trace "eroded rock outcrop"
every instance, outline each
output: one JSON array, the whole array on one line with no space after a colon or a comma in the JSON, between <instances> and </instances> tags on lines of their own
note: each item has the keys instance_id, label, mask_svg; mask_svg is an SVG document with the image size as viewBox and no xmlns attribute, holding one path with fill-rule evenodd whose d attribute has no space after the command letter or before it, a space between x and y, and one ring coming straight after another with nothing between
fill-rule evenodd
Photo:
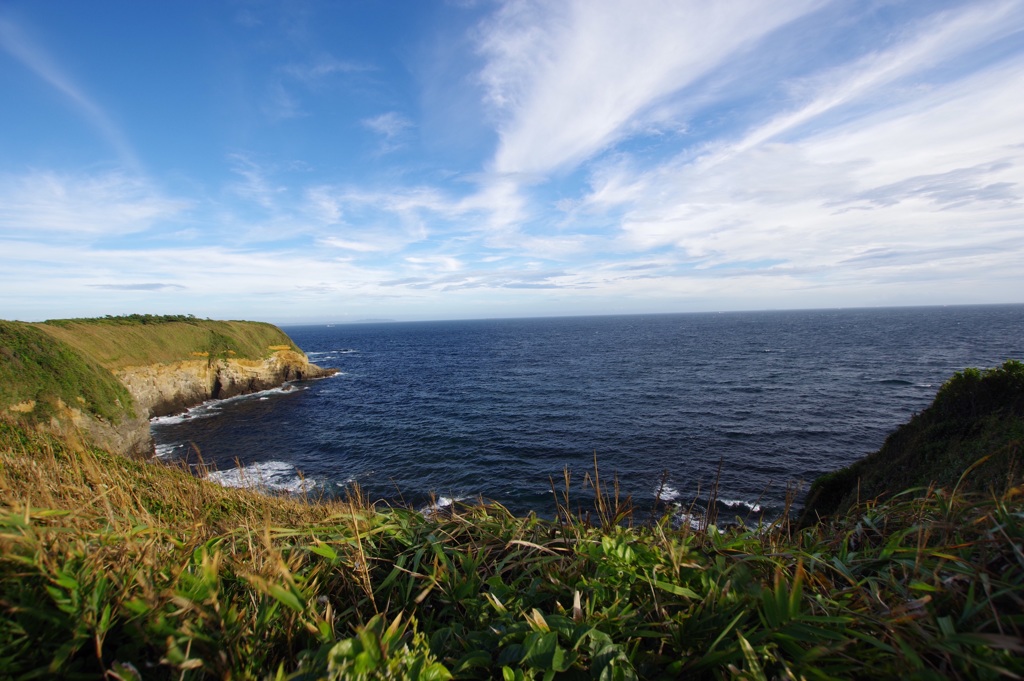
<instances>
[{"instance_id":1,"label":"eroded rock outcrop","mask_svg":"<svg viewBox=\"0 0 1024 681\"><path fill-rule=\"evenodd\" d=\"M112 438L100 433L94 433L117 451L135 455L152 452L152 441L149 432L149 418L174 414L212 399L223 399L277 387L287 382L327 377L336 373L336 369L325 369L309 362L304 355L290 350L282 350L263 360L229 359L210 360L206 358L169 363L123 368L113 372L132 395L136 412L142 418L119 425L116 430L135 431L113 434Z\"/></svg>"},{"instance_id":2,"label":"eroded rock outcrop","mask_svg":"<svg viewBox=\"0 0 1024 681\"><path fill-rule=\"evenodd\" d=\"M148 418L176 413L211 399L223 399L277 387L288 381L312 379L332 375L336 370L321 368L311 363L301 354L291 351L280 351L263 360L227 359L212 360L200 359L119 369L114 372L131 394L137 410L145 413Z\"/></svg>"}]
</instances>

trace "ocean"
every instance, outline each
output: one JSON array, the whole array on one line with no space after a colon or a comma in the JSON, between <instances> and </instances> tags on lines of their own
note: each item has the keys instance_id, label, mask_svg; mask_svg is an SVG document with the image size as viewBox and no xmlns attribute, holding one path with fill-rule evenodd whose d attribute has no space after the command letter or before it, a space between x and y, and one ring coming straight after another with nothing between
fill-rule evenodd
<instances>
[{"instance_id":1,"label":"ocean","mask_svg":"<svg viewBox=\"0 0 1024 681\"><path fill-rule=\"evenodd\" d=\"M805 489L815 477L849 464L880 447L889 433L928 405L943 382L964 367L994 367L1009 359L1024 359L1024 305L679 314L300 326L282 327L316 364L340 369L334 377L196 407L183 415L153 419L152 428L160 459L202 461L221 484L259 486L269 491L338 496L356 482L369 498L421 508L482 498L499 502L515 513L554 514L551 479L561 488L565 468L573 475L573 499L582 503L590 493L582 484L596 457L603 483L617 478L620 492L643 511L705 512L716 479L718 517L777 517L785 507L787 490Z\"/></svg>"}]
</instances>

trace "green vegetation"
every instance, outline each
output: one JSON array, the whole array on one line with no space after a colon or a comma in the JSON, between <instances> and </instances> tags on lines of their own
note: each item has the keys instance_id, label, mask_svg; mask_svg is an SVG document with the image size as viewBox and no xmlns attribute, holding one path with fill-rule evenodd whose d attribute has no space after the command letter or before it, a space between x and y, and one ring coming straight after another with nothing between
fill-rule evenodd
<instances>
[{"instance_id":1,"label":"green vegetation","mask_svg":"<svg viewBox=\"0 0 1024 681\"><path fill-rule=\"evenodd\" d=\"M16 415L36 423L43 423L61 412L60 404L90 413L113 424L135 415L131 395L111 371L125 367L193 360L216 361L220 359L261 360L281 350L302 354L282 330L268 323L200 320L190 316L130 315L90 319L54 320L37 324L0 320L0 414Z\"/></svg>"},{"instance_id":2,"label":"green vegetation","mask_svg":"<svg viewBox=\"0 0 1024 681\"><path fill-rule=\"evenodd\" d=\"M271 347L287 346L293 352L301 352L284 332L271 324L257 322L200 320L187 316L130 315L125 317L111 317L91 319L51 320L35 326L110 369L171 362L207 357L211 360L222 358L260 360L273 354Z\"/></svg>"},{"instance_id":3,"label":"green vegetation","mask_svg":"<svg viewBox=\"0 0 1024 681\"><path fill-rule=\"evenodd\" d=\"M59 326L66 326L78 323L106 324L126 326L133 325L160 324L173 322L196 323L200 321L193 315L163 315L141 314L131 314L127 315L107 315L103 317L48 320L44 323Z\"/></svg>"},{"instance_id":4,"label":"green vegetation","mask_svg":"<svg viewBox=\"0 0 1024 681\"><path fill-rule=\"evenodd\" d=\"M999 495L1019 483L1023 471L1021 444L1024 439L1024 364L1010 359L1000 367L988 370L968 369L957 373L940 388L932 405L890 435L880 450L844 469L822 477L814 482L808 495L803 522L810 523L820 516L843 512L859 501L889 496L911 487L927 488L931 484L948 490L960 484L960 489ZM961 481L961 474L970 467L972 472Z\"/></svg>"},{"instance_id":5,"label":"green vegetation","mask_svg":"<svg viewBox=\"0 0 1024 681\"><path fill-rule=\"evenodd\" d=\"M126 414L131 414L132 400L126 389L109 370L31 325L14 322L0 321L0 412L8 411L13 407L31 420L44 420L55 412L59 400L69 406L82 409L111 422L117 422Z\"/></svg>"},{"instance_id":6,"label":"green vegetation","mask_svg":"<svg viewBox=\"0 0 1024 681\"><path fill-rule=\"evenodd\" d=\"M13 425L0 423L0 678L113 678L430 679L835 678L992 679L1024 676L1024 553L1024 521L1018 488L995 498L932 490L920 495L905 494L797 532L783 520L771 526L692 530L663 521L627 529L629 516L599 489L595 517L608 522L592 526L560 498L556 520L512 516L499 505L477 505L434 516L368 504L356 491L346 503L271 497L219 487L180 471L81 449Z\"/></svg>"}]
</instances>

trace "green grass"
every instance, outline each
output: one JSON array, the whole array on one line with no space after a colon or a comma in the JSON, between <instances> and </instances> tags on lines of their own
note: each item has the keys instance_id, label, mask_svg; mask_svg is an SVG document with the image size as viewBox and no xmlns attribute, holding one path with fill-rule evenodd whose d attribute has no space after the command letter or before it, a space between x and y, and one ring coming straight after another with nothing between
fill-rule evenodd
<instances>
[{"instance_id":1,"label":"green grass","mask_svg":"<svg viewBox=\"0 0 1024 681\"><path fill-rule=\"evenodd\" d=\"M116 317L92 319L50 320L35 326L110 369L197 359L204 356L209 359L226 358L260 360L273 354L271 347L287 346L294 352L301 352L284 332L270 324L258 322L202 320L179 316L163 317L134 315L127 317Z\"/></svg>"},{"instance_id":2,"label":"green grass","mask_svg":"<svg viewBox=\"0 0 1024 681\"><path fill-rule=\"evenodd\" d=\"M58 400L71 407L78 408L112 422L117 422L126 414L132 414L132 399L127 390L108 369L78 352L68 344L57 340L31 325L0 320L0 413L14 406L29 403L36 403L26 415L28 419L37 421L46 419L55 411Z\"/></svg>"},{"instance_id":3,"label":"green grass","mask_svg":"<svg viewBox=\"0 0 1024 681\"><path fill-rule=\"evenodd\" d=\"M612 679L657 678L834 679L839 678L992 679L1024 676L1024 517L1018 488L993 497L927 490L855 508L848 514L797 532L789 524L696 531L661 521L626 529L627 511L602 493L589 523L561 496L555 520L512 516L498 504L463 506L436 518L355 498L343 503L270 497L218 487L179 471L77 448L7 423L0 430L0 678L132 678L222 678L399 678Z\"/></svg>"}]
</instances>

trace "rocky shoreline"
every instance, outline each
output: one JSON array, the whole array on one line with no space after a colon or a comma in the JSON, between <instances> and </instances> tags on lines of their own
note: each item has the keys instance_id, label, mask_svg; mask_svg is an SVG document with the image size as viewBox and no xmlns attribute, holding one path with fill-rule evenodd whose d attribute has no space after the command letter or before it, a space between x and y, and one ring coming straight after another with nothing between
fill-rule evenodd
<instances>
[{"instance_id":1,"label":"rocky shoreline","mask_svg":"<svg viewBox=\"0 0 1024 681\"><path fill-rule=\"evenodd\" d=\"M302 354L288 350L282 350L261 361L240 359L198 360L124 368L113 372L132 395L137 417L120 424L92 433L95 444L128 455L152 455L153 443L149 430L150 418L179 413L212 399L224 399L278 387L288 382L328 377L336 373L337 369L325 369L309 362Z\"/></svg>"}]
</instances>

